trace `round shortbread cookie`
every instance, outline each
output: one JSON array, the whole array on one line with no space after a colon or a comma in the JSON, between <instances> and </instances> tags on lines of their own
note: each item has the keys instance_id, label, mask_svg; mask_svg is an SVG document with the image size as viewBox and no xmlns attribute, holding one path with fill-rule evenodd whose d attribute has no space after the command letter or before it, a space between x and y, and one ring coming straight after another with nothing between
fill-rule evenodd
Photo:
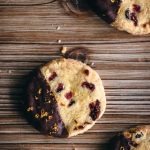
<instances>
[{"instance_id":1,"label":"round shortbread cookie","mask_svg":"<svg viewBox=\"0 0 150 150\"><path fill-rule=\"evenodd\" d=\"M106 100L103 86L100 78L97 72L92 69L92 68L81 62L76 60L70 59L60 58L62 59L57 59L50 62L43 66L38 70L34 74L29 83L27 90L27 98L25 106L26 107L27 115L33 125L39 130L45 133L53 136L64 137L70 137L85 132L95 124L96 120L100 118L103 114L105 110L106 104Z\"/></svg>"},{"instance_id":2,"label":"round shortbread cookie","mask_svg":"<svg viewBox=\"0 0 150 150\"><path fill-rule=\"evenodd\" d=\"M116 136L111 140L109 150L150 150L150 125L145 125L141 126L138 126L134 128L129 129L121 133Z\"/></svg>"},{"instance_id":3,"label":"round shortbread cookie","mask_svg":"<svg viewBox=\"0 0 150 150\"><path fill-rule=\"evenodd\" d=\"M150 0L88 0L92 9L103 19L108 23L120 30L123 30L135 35L139 35L146 34L150 33Z\"/></svg>"}]
</instances>

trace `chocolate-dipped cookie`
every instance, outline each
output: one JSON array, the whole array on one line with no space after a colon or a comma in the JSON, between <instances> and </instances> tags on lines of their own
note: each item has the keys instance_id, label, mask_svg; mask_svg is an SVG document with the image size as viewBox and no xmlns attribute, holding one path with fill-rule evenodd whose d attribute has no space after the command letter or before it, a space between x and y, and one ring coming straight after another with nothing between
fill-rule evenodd
<instances>
[{"instance_id":1,"label":"chocolate-dipped cookie","mask_svg":"<svg viewBox=\"0 0 150 150\"><path fill-rule=\"evenodd\" d=\"M139 35L146 34L150 33L150 1L148 0L88 0L89 3L94 12L96 12L98 16L99 16L108 23L120 30L123 30L135 35Z\"/></svg>"},{"instance_id":2,"label":"chocolate-dipped cookie","mask_svg":"<svg viewBox=\"0 0 150 150\"><path fill-rule=\"evenodd\" d=\"M142 126L138 126L134 128L129 129L121 133L120 133L111 139L108 149L109 150L150 150L150 125L144 125Z\"/></svg>"},{"instance_id":3,"label":"chocolate-dipped cookie","mask_svg":"<svg viewBox=\"0 0 150 150\"><path fill-rule=\"evenodd\" d=\"M27 88L27 95L25 104L25 108L27 116L32 124L39 130L44 133L54 136L61 137L69 137L77 135L86 131L93 126L98 119L102 116L105 110L106 104L104 89L100 78L97 72L92 69L92 68L81 62L76 60L70 59L60 58L62 59L57 59L52 61L48 63L43 66L33 74L31 79Z\"/></svg>"}]
</instances>

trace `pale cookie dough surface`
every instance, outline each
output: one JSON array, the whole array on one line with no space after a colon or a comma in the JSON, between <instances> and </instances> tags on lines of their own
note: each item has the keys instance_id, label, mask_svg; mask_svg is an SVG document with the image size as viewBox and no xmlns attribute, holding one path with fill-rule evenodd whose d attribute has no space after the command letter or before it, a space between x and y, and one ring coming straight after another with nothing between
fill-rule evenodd
<instances>
[{"instance_id":1,"label":"pale cookie dough surface","mask_svg":"<svg viewBox=\"0 0 150 150\"><path fill-rule=\"evenodd\" d=\"M118 11L117 16L115 20L116 21L111 24L120 30L123 30L129 32L129 33L137 35L146 34L150 33L150 0L122 0L120 7Z\"/></svg>"},{"instance_id":2,"label":"pale cookie dough surface","mask_svg":"<svg viewBox=\"0 0 150 150\"><path fill-rule=\"evenodd\" d=\"M106 104L106 100L103 86L100 78L97 72L92 69L92 68L81 62L76 60L70 59L60 58L62 59L57 59L50 62L44 65L38 70L35 72L30 81L27 90L27 100L25 106L28 118L33 125L39 130L45 133L53 136L64 137L70 137L82 133L86 131L94 125L96 121L102 116L105 110Z\"/></svg>"},{"instance_id":3,"label":"pale cookie dough surface","mask_svg":"<svg viewBox=\"0 0 150 150\"><path fill-rule=\"evenodd\" d=\"M97 72L85 64L81 62L71 59L57 59L59 60L54 60L41 68L41 71L47 82L51 88L52 92L53 92L55 97L58 104L58 107L61 118L65 125L69 134L69 136L73 136L84 132L90 128L94 125L97 119L101 117L105 110L106 104L106 102L104 90L101 79L100 78ZM55 78L51 80L50 79L53 74L57 74ZM63 88L61 91L57 90L59 87L60 84Z\"/></svg>"},{"instance_id":4,"label":"pale cookie dough surface","mask_svg":"<svg viewBox=\"0 0 150 150\"><path fill-rule=\"evenodd\" d=\"M138 126L134 128L129 129L118 135L113 138L111 142L109 150L150 150L150 125L145 125L141 126Z\"/></svg>"}]
</instances>

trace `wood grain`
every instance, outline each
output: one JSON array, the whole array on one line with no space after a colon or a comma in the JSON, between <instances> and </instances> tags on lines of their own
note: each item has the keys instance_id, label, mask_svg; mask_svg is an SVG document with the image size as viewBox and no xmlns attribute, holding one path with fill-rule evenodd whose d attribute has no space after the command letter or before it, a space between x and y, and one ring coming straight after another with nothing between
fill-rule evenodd
<instances>
[{"instance_id":1,"label":"wood grain","mask_svg":"<svg viewBox=\"0 0 150 150\"><path fill-rule=\"evenodd\" d=\"M27 5L47 2L50 0L0 0L0 149L5 150L10 150L14 149L21 150L48 150L106 150L106 146L110 138L117 133L127 128L137 125L150 124L150 35L140 36L133 36L115 29L106 24L91 12L87 13L85 16L79 17L67 13L58 2L51 4L39 6L14 6L17 5ZM68 139L64 139L54 138L42 135L31 126L22 115L20 107L23 93L23 88L26 82L26 78L29 72L50 60L60 57L60 48L64 45L69 48L81 46L85 47L89 49L89 57L91 61L95 63L94 67L101 77L105 88L107 100L107 108L104 115L96 124L92 129L81 135ZM61 42L57 43L59 39ZM58 31L58 25L60 29Z\"/></svg>"}]
</instances>

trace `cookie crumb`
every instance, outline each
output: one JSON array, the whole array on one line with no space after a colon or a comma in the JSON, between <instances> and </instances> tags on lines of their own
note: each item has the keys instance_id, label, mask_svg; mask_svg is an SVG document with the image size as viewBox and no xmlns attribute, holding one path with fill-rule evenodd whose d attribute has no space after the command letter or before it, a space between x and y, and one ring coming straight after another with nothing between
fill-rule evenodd
<instances>
[{"instance_id":1,"label":"cookie crumb","mask_svg":"<svg viewBox=\"0 0 150 150\"><path fill-rule=\"evenodd\" d=\"M13 72L10 70L8 70L8 73L11 74Z\"/></svg>"},{"instance_id":2,"label":"cookie crumb","mask_svg":"<svg viewBox=\"0 0 150 150\"><path fill-rule=\"evenodd\" d=\"M62 41L60 39L56 42L61 43Z\"/></svg>"},{"instance_id":3,"label":"cookie crumb","mask_svg":"<svg viewBox=\"0 0 150 150\"><path fill-rule=\"evenodd\" d=\"M63 46L60 51L62 51L60 52L64 55L67 51L68 50L66 46Z\"/></svg>"},{"instance_id":4,"label":"cookie crumb","mask_svg":"<svg viewBox=\"0 0 150 150\"><path fill-rule=\"evenodd\" d=\"M57 25L56 30L60 30L60 26L58 26Z\"/></svg>"}]
</instances>

